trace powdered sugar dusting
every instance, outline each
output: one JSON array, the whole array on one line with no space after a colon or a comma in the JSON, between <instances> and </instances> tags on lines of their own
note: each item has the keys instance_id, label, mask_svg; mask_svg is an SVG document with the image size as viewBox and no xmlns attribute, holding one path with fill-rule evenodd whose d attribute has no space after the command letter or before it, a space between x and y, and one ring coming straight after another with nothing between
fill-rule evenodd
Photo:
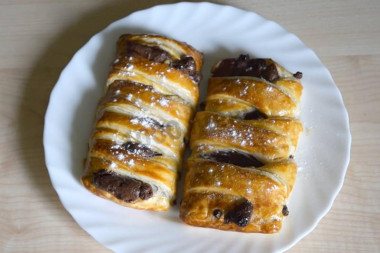
<instances>
[{"instance_id":1,"label":"powdered sugar dusting","mask_svg":"<svg viewBox=\"0 0 380 253\"><path fill-rule=\"evenodd\" d=\"M126 97L126 98L128 101L132 101L133 95L132 94L128 94Z\"/></svg>"},{"instance_id":2,"label":"powdered sugar dusting","mask_svg":"<svg viewBox=\"0 0 380 253\"><path fill-rule=\"evenodd\" d=\"M125 159L125 155L123 153L119 153L117 156L118 161L119 160L121 160Z\"/></svg>"},{"instance_id":3,"label":"powdered sugar dusting","mask_svg":"<svg viewBox=\"0 0 380 253\"><path fill-rule=\"evenodd\" d=\"M117 143L114 144L111 146L110 147L111 150L116 149L120 149L121 147L121 145L119 144L115 144Z\"/></svg>"},{"instance_id":4,"label":"powdered sugar dusting","mask_svg":"<svg viewBox=\"0 0 380 253\"><path fill-rule=\"evenodd\" d=\"M207 130L214 129L215 129L216 125L216 123L214 122L210 122L206 127Z\"/></svg>"},{"instance_id":5,"label":"powdered sugar dusting","mask_svg":"<svg viewBox=\"0 0 380 253\"><path fill-rule=\"evenodd\" d=\"M254 126L247 125L243 127L241 125L241 121L236 119L228 119L228 120L221 116L217 115L212 115L208 120L204 128L208 131L207 135L224 139L228 139L238 145L243 147L258 145L256 144L273 146L278 141L277 137L278 137L275 133L271 134L272 137L262 140L260 132L265 131L269 131L264 129L258 128ZM259 143L256 143L256 138Z\"/></svg>"},{"instance_id":6,"label":"powdered sugar dusting","mask_svg":"<svg viewBox=\"0 0 380 253\"><path fill-rule=\"evenodd\" d=\"M245 88L239 92L241 93L239 94L241 97L247 95L249 86L247 85L243 87Z\"/></svg>"},{"instance_id":7,"label":"powdered sugar dusting","mask_svg":"<svg viewBox=\"0 0 380 253\"><path fill-rule=\"evenodd\" d=\"M149 117L135 117L130 120L131 124L136 125L141 125L147 128L158 128L159 124L153 119Z\"/></svg>"},{"instance_id":8,"label":"powdered sugar dusting","mask_svg":"<svg viewBox=\"0 0 380 253\"><path fill-rule=\"evenodd\" d=\"M169 100L167 100L167 99L163 97L158 101L161 106L168 107L169 105Z\"/></svg>"}]
</instances>

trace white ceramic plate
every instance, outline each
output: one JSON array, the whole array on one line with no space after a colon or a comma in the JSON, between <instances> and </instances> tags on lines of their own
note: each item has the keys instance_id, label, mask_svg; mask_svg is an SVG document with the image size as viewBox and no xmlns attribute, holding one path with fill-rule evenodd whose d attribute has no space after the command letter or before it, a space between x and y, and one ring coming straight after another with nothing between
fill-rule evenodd
<instances>
[{"instance_id":1,"label":"white ceramic plate","mask_svg":"<svg viewBox=\"0 0 380 253\"><path fill-rule=\"evenodd\" d=\"M343 103L341 95L334 83L331 76L312 50L308 48L294 35L286 31L276 23L264 19L256 14L231 7L205 3L179 3L171 5L164 5L137 12L112 24L91 38L89 42L78 51L63 71L52 93L45 119L44 142L46 162L52 182L64 206L82 228L105 246L117 252L276 252L288 249L313 229L330 208L342 185L348 164L351 139L349 129L348 116ZM177 206L168 212L141 211L123 207L95 196L84 188L79 181L82 171L82 163L87 151L87 143L92 126L96 105L103 92L106 76L114 56L116 39L123 33L153 33L165 35L188 43L203 52L205 61L203 70L204 80L201 86L201 102L205 95L206 82L211 65L221 58L234 57L241 53L249 52L251 56L272 58L292 72L302 71L304 88L301 119L306 130L301 139L296 159L300 167L295 187L289 201L290 215L285 220L281 233L272 235L235 233L188 226L179 222Z\"/></svg>"}]
</instances>

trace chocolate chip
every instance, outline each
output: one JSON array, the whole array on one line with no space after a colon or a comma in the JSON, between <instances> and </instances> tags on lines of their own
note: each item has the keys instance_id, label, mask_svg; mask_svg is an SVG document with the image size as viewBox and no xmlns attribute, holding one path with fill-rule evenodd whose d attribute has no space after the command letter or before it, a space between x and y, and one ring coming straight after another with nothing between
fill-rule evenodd
<instances>
[{"instance_id":1,"label":"chocolate chip","mask_svg":"<svg viewBox=\"0 0 380 253\"><path fill-rule=\"evenodd\" d=\"M253 211L253 206L251 202L250 202L245 198L238 201L228 210L225 216L224 221L225 223L229 223L232 222L236 224L241 227L244 227L248 225Z\"/></svg>"},{"instance_id":2,"label":"chocolate chip","mask_svg":"<svg viewBox=\"0 0 380 253\"><path fill-rule=\"evenodd\" d=\"M303 75L303 73L302 72L298 72L298 71L294 74L293 75L294 77L298 79L302 79Z\"/></svg>"},{"instance_id":3,"label":"chocolate chip","mask_svg":"<svg viewBox=\"0 0 380 253\"><path fill-rule=\"evenodd\" d=\"M236 61L234 66L236 75L245 75L245 70L247 67L248 63L249 55L240 55Z\"/></svg>"},{"instance_id":4,"label":"chocolate chip","mask_svg":"<svg viewBox=\"0 0 380 253\"><path fill-rule=\"evenodd\" d=\"M266 68L262 73L262 77L266 80L272 82L278 79L279 78L279 74L278 73L277 68L274 64L270 64L270 65L266 67Z\"/></svg>"},{"instance_id":5,"label":"chocolate chip","mask_svg":"<svg viewBox=\"0 0 380 253\"><path fill-rule=\"evenodd\" d=\"M263 163L253 156L249 154L236 151L232 150L227 150L229 151L217 151L210 153L204 153L200 155L201 158L213 160L217 162L233 164L234 165L242 167L260 167L264 166L264 163Z\"/></svg>"},{"instance_id":6,"label":"chocolate chip","mask_svg":"<svg viewBox=\"0 0 380 253\"><path fill-rule=\"evenodd\" d=\"M221 210L217 209L216 208L213 212L213 216L218 219L221 217L223 212Z\"/></svg>"},{"instance_id":7,"label":"chocolate chip","mask_svg":"<svg viewBox=\"0 0 380 253\"><path fill-rule=\"evenodd\" d=\"M247 54L240 54L238 58L238 61L248 61L249 59L249 55Z\"/></svg>"},{"instance_id":8,"label":"chocolate chip","mask_svg":"<svg viewBox=\"0 0 380 253\"><path fill-rule=\"evenodd\" d=\"M193 58L189 56L185 56L185 57L178 60L174 60L171 65L175 68L180 69L178 70L183 70L186 72L191 73L195 71L196 69L196 64Z\"/></svg>"},{"instance_id":9,"label":"chocolate chip","mask_svg":"<svg viewBox=\"0 0 380 253\"><path fill-rule=\"evenodd\" d=\"M282 211L282 213L284 216L288 216L289 215L289 211L287 205L284 205Z\"/></svg>"},{"instance_id":10,"label":"chocolate chip","mask_svg":"<svg viewBox=\"0 0 380 253\"><path fill-rule=\"evenodd\" d=\"M99 188L108 192L112 194L117 198L126 202L132 202L140 198L144 200L151 198L153 195L153 191L152 187L148 184L138 180L128 177L122 177L104 169L98 171L93 174L93 183Z\"/></svg>"},{"instance_id":11,"label":"chocolate chip","mask_svg":"<svg viewBox=\"0 0 380 253\"><path fill-rule=\"evenodd\" d=\"M267 119L267 115L260 111L261 110L255 109L251 111L245 114L244 113L243 119L246 120L250 120L263 119Z\"/></svg>"},{"instance_id":12,"label":"chocolate chip","mask_svg":"<svg viewBox=\"0 0 380 253\"><path fill-rule=\"evenodd\" d=\"M289 155L289 159L293 159L295 157L293 155Z\"/></svg>"},{"instance_id":13,"label":"chocolate chip","mask_svg":"<svg viewBox=\"0 0 380 253\"><path fill-rule=\"evenodd\" d=\"M163 155L159 153L142 144L138 143L129 142L125 143L122 146L128 153L135 154L148 158L156 156L160 156Z\"/></svg>"},{"instance_id":14,"label":"chocolate chip","mask_svg":"<svg viewBox=\"0 0 380 253\"><path fill-rule=\"evenodd\" d=\"M196 69L196 63L194 59L190 56L186 56L178 60L173 60L171 64L172 67L182 71L183 72L188 75L197 83L199 83L201 79L201 73L197 72Z\"/></svg>"}]
</instances>

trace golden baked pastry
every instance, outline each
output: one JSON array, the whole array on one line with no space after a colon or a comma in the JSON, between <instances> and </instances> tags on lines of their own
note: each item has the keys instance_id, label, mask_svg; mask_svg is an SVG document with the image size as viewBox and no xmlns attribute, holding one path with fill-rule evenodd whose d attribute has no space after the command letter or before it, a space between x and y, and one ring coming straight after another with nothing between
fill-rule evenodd
<instances>
[{"instance_id":1,"label":"golden baked pastry","mask_svg":"<svg viewBox=\"0 0 380 253\"><path fill-rule=\"evenodd\" d=\"M85 164L85 171L82 180L84 186L98 196L111 200L122 205L140 209L146 209L158 211L168 210L176 195L176 183L184 149L184 141L188 137L189 123L195 111L199 95L198 84L200 80L200 71L202 63L202 54L187 44L157 35L131 35L127 34L120 37L117 43L117 54L106 83L106 93L99 103L94 130L89 142L89 152Z\"/></svg>"},{"instance_id":2,"label":"golden baked pastry","mask_svg":"<svg viewBox=\"0 0 380 253\"><path fill-rule=\"evenodd\" d=\"M295 182L297 167L293 160L296 150L299 136L303 129L302 125L298 120L300 100L302 89L300 81L301 73L292 74L270 59L250 59L248 55L242 55L236 59L225 59L217 63L212 70L212 76L209 80L205 111L197 112L192 129L190 143L192 153L186 163L186 171L184 187L184 196L180 206L180 216L183 221L191 225L244 232L274 233L280 231L283 217L289 214L286 204Z\"/></svg>"}]
</instances>

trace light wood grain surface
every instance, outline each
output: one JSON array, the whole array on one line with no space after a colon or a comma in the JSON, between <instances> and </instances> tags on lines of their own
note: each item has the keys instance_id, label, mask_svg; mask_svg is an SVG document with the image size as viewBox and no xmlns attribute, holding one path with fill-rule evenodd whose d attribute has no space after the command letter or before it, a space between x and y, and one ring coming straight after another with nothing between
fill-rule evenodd
<instances>
[{"instance_id":1,"label":"light wood grain surface","mask_svg":"<svg viewBox=\"0 0 380 253\"><path fill-rule=\"evenodd\" d=\"M50 93L61 71L76 51L93 35L110 23L137 10L172 1L127 1L73 0L63 1L41 0L1 0L0 5L0 123L0 252L110 252L78 226L61 204L50 182L45 164L42 143L44 116ZM299 242L288 252L380 252L380 179L380 82L380 0L346 1L321 0L317 1L273 1L231 0L214 2L231 5L255 12L282 25L289 31L296 34L305 44L314 50L330 71L341 92L350 117L350 125L353 139L350 163L344 185L331 210L323 219L314 231Z\"/></svg>"}]
</instances>

